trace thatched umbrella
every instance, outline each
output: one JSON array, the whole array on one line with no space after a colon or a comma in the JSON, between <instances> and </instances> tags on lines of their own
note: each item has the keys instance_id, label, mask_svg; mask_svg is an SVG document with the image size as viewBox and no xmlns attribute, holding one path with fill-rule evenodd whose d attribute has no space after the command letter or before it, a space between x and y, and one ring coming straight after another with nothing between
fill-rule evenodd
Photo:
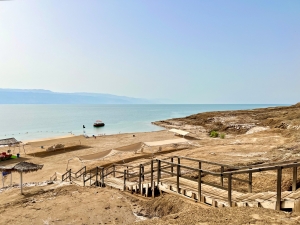
<instances>
[{"instance_id":1,"label":"thatched umbrella","mask_svg":"<svg viewBox=\"0 0 300 225\"><path fill-rule=\"evenodd\" d=\"M0 171L11 172L16 172L20 173L21 193L23 194L22 184L23 182L22 176L23 172L26 173L34 172L39 170L43 168L43 165L40 165L28 162L20 162L13 166L0 166Z\"/></svg>"}]
</instances>

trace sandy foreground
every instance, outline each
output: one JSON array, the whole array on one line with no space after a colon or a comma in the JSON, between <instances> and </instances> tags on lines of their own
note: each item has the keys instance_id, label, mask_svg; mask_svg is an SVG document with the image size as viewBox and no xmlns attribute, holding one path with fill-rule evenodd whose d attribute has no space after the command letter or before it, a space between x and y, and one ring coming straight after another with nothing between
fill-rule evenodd
<instances>
[{"instance_id":1,"label":"sandy foreground","mask_svg":"<svg viewBox=\"0 0 300 225\"><path fill-rule=\"evenodd\" d=\"M25 146L26 154L21 148L21 158L0 162L1 165L12 165L22 160L45 165L42 170L24 175L23 182L29 184L24 189L24 195L21 196L19 187L1 189L0 198L0 224L150 224L282 224L300 224L300 214L296 213L271 210L260 208L250 208L246 207L234 208L214 208L182 198L167 194L151 199L109 188L89 187L84 187L57 182L50 184L44 183L56 173L63 174L68 168L76 171L84 165L91 168L116 162L122 162L137 164L150 160L152 156L159 157L178 155L202 159L234 165L241 165L299 158L299 149L294 147L299 145L299 139L286 135L286 130L269 127L265 129L258 128L242 133L226 133L225 139L209 137L207 130L195 129L191 124L190 129L194 137L185 145L183 150L170 151L170 146L163 147L162 152L158 153L155 148L136 153L128 151L120 152L95 160L79 160L80 157L95 154L100 156L110 149L142 142L157 141L179 138L167 130L154 132L127 134L117 134L85 139L80 147L74 147L48 152L38 147ZM262 173L253 176L253 192L274 191L276 187L276 174ZM283 191L291 188L291 175L290 171L283 171ZM19 174L13 172L12 183L16 185L20 182ZM11 184L9 175L5 182L5 186ZM30 182L40 182L41 186L36 186ZM174 127L183 129L182 125L176 124ZM239 186L241 192L248 187ZM15 153L19 151L16 147Z\"/></svg>"}]
</instances>

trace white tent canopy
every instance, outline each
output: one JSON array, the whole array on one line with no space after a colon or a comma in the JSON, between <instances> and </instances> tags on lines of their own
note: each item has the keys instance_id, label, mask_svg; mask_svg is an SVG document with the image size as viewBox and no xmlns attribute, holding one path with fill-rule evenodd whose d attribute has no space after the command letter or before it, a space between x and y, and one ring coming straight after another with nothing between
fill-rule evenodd
<instances>
[{"instance_id":1,"label":"white tent canopy","mask_svg":"<svg viewBox=\"0 0 300 225\"><path fill-rule=\"evenodd\" d=\"M174 133L179 134L184 136L188 134L189 132L177 129L170 129L169 131Z\"/></svg>"},{"instance_id":2,"label":"white tent canopy","mask_svg":"<svg viewBox=\"0 0 300 225\"><path fill-rule=\"evenodd\" d=\"M166 140L150 142L140 142L126 146L119 147L104 151L96 153L78 157L79 158L83 160L93 160L102 159L109 156L117 154L123 152L128 152L133 151L131 152L136 152L143 149L144 145L148 147L163 146L163 145L174 144L184 143L188 142L188 140L183 138L178 138L176 139Z\"/></svg>"},{"instance_id":3,"label":"white tent canopy","mask_svg":"<svg viewBox=\"0 0 300 225\"><path fill-rule=\"evenodd\" d=\"M183 138L176 138L178 139L165 140L161 141L149 142L144 142L144 144L150 147L156 146L160 146L170 144L176 144L181 143L188 142L188 140Z\"/></svg>"}]
</instances>

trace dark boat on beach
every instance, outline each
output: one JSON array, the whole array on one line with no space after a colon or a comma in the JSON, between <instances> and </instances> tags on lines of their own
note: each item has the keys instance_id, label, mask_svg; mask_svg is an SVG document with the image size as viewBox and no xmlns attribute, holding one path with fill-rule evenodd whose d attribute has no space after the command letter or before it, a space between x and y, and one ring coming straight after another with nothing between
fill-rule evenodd
<instances>
[{"instance_id":1,"label":"dark boat on beach","mask_svg":"<svg viewBox=\"0 0 300 225\"><path fill-rule=\"evenodd\" d=\"M93 126L96 127L102 127L106 125L100 120L97 120L94 124Z\"/></svg>"}]
</instances>

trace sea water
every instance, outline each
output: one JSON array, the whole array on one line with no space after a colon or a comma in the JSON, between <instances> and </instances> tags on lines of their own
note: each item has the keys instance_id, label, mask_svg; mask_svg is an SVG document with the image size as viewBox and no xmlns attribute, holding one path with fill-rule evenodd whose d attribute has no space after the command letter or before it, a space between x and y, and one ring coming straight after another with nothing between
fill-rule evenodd
<instances>
[{"instance_id":1,"label":"sea water","mask_svg":"<svg viewBox=\"0 0 300 225\"><path fill-rule=\"evenodd\" d=\"M277 106L280 105L260 104L152 104L138 105L134 104L130 105L126 104L122 105L117 105L0 105L0 139L14 137L18 140L24 141L42 138L62 136L72 134L78 135L84 133L89 136L94 135L142 132L146 132L162 130L163 128L151 124L151 122L168 119L182 117L202 112L261 108ZM93 123L97 120L101 120L105 123L105 127L94 128Z\"/></svg>"}]
</instances>

